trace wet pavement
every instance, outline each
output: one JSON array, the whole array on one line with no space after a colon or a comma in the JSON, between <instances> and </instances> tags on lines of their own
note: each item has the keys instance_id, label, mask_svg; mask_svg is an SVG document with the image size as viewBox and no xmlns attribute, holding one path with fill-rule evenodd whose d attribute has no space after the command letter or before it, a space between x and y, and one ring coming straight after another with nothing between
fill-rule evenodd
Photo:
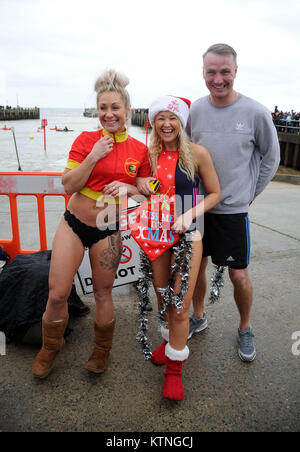
<instances>
[{"instance_id":1,"label":"wet pavement","mask_svg":"<svg viewBox=\"0 0 300 452\"><path fill-rule=\"evenodd\" d=\"M273 181L251 208L250 215L252 243L252 259L249 271L254 288L254 300L252 318L257 354L256 360L251 364L241 362L237 354L236 336L239 318L232 294L232 288L227 273L219 304L207 305L208 329L189 340L190 358L184 365L184 378L185 399L181 402L173 402L163 399L162 394L164 369L154 366L143 358L140 346L135 339L139 327L136 295L132 284L113 290L117 320L113 350L105 373L99 376L91 374L83 368L92 350L94 301L92 295L80 296L91 309L88 316L72 320L71 326L74 330L56 360L54 369L45 381L36 381L31 374L31 366L39 349L35 346L6 344L6 355L0 357L0 431L51 432L194 432L241 431L248 432L300 431L300 315L299 310L300 288L300 187ZM149 337L153 349L160 344L157 315L155 309L149 316ZM54 224L60 215L52 206L49 210ZM6 215L6 205L0 204L1 215ZM30 209L24 207L24 216L30 216ZM152 291L153 307L156 299ZM214 271L210 264L209 275Z\"/></svg>"}]
</instances>

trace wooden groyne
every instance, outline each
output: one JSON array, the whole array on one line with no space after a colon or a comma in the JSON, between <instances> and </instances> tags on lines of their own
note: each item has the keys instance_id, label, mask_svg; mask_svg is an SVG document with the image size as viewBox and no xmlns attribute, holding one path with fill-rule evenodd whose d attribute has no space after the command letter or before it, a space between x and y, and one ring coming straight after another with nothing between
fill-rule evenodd
<instances>
[{"instance_id":1,"label":"wooden groyne","mask_svg":"<svg viewBox=\"0 0 300 452\"><path fill-rule=\"evenodd\" d=\"M299 150L300 144L300 134L294 133L286 133L278 132L278 136L280 144L281 156L281 164L285 167L300 171L300 154Z\"/></svg>"},{"instance_id":2,"label":"wooden groyne","mask_svg":"<svg viewBox=\"0 0 300 452\"><path fill-rule=\"evenodd\" d=\"M281 156L281 165L285 167L300 171L300 154L299 150L300 144L300 128L296 127L293 128L293 133L283 132L278 131L278 136L280 144ZM131 121L132 125L144 127L146 121L148 121L148 109L139 109L131 109Z\"/></svg>"},{"instance_id":3,"label":"wooden groyne","mask_svg":"<svg viewBox=\"0 0 300 452\"><path fill-rule=\"evenodd\" d=\"M8 108L0 107L0 121L20 120L29 119L40 119L40 110L38 107L32 108L23 108L19 107L13 108Z\"/></svg>"},{"instance_id":4,"label":"wooden groyne","mask_svg":"<svg viewBox=\"0 0 300 452\"><path fill-rule=\"evenodd\" d=\"M131 123L132 125L141 126L143 127L144 126L146 121L148 121L148 115L149 109L132 109L131 112Z\"/></svg>"}]
</instances>

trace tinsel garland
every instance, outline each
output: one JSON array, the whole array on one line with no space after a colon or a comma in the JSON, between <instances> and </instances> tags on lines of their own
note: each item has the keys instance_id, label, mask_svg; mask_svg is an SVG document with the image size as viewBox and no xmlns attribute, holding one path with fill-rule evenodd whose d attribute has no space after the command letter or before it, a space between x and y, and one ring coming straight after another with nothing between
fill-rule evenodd
<instances>
[{"instance_id":1,"label":"tinsel garland","mask_svg":"<svg viewBox=\"0 0 300 452\"><path fill-rule=\"evenodd\" d=\"M220 292L222 287L224 287L224 283L223 278L224 274L225 266L219 266L215 265L215 270L213 275L211 279L212 283L211 285L210 292L209 300L210 304L214 304L214 303L219 301L220 299Z\"/></svg>"},{"instance_id":2,"label":"tinsel garland","mask_svg":"<svg viewBox=\"0 0 300 452\"><path fill-rule=\"evenodd\" d=\"M159 312L159 319L162 325L166 326L166 312L171 303L176 308L178 313L183 308L184 298L187 292L188 288L189 273L191 268L190 263L192 251L192 241L188 241L185 234L180 239L177 245L173 247L175 254L175 260L171 267L171 276L167 287L156 289L162 294L162 306ZM148 320L146 317L146 306L149 302L149 288L152 281L152 270L150 261L142 250L140 253L140 269L143 276L139 278L136 287L138 293L139 301L138 305L139 309L139 317L140 327L137 339L141 344L145 360L149 360L152 355L147 336ZM179 294L174 294L174 287L177 275L180 275L181 281Z\"/></svg>"}]
</instances>

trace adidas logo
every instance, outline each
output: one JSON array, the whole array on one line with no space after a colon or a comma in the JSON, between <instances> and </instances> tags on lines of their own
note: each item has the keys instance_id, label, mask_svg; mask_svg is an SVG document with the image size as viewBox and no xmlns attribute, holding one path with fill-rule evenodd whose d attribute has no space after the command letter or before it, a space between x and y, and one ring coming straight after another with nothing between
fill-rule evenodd
<instances>
[{"instance_id":1,"label":"adidas logo","mask_svg":"<svg viewBox=\"0 0 300 452\"><path fill-rule=\"evenodd\" d=\"M244 130L244 123L238 121L236 125L236 130L240 131Z\"/></svg>"},{"instance_id":2,"label":"adidas logo","mask_svg":"<svg viewBox=\"0 0 300 452\"><path fill-rule=\"evenodd\" d=\"M232 262L236 260L231 256L227 258L228 263L229 262Z\"/></svg>"}]
</instances>

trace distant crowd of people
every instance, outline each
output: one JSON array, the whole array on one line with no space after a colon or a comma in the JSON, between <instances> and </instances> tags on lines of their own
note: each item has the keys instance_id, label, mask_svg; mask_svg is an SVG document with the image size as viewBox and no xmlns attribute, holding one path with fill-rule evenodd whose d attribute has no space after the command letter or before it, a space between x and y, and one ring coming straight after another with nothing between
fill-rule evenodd
<instances>
[{"instance_id":1,"label":"distant crowd of people","mask_svg":"<svg viewBox=\"0 0 300 452\"><path fill-rule=\"evenodd\" d=\"M299 135L300 131L300 112L295 113L293 109L289 112L287 112L279 111L278 106L275 106L274 110L272 114L273 121L276 127L279 132L298 133Z\"/></svg>"}]
</instances>

